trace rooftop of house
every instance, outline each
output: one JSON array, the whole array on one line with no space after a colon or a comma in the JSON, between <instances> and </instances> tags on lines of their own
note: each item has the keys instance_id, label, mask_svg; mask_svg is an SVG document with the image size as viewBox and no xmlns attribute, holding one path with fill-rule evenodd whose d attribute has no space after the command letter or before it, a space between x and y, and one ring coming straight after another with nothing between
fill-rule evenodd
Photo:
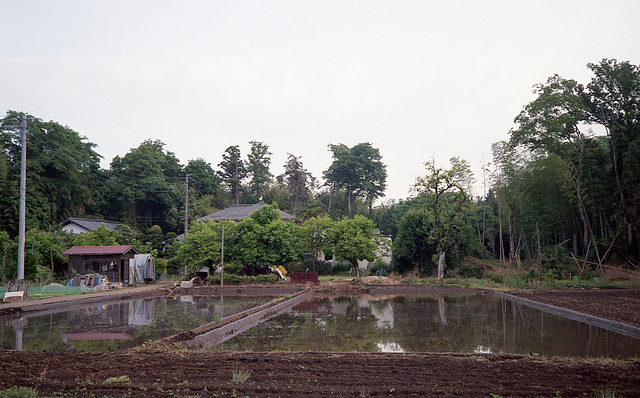
<instances>
[{"instance_id":1,"label":"rooftop of house","mask_svg":"<svg viewBox=\"0 0 640 398\"><path fill-rule=\"evenodd\" d=\"M137 250L131 245L119 245L117 246L74 246L62 253L64 255L122 255L131 252L137 254Z\"/></svg>"},{"instance_id":2,"label":"rooftop of house","mask_svg":"<svg viewBox=\"0 0 640 398\"><path fill-rule=\"evenodd\" d=\"M105 220L97 219L89 219L74 217L69 217L59 225L63 227L71 224L75 224L87 230L92 231L96 230L102 223L103 225L113 231L115 227L121 224L120 222L109 221Z\"/></svg>"},{"instance_id":3,"label":"rooftop of house","mask_svg":"<svg viewBox=\"0 0 640 398\"><path fill-rule=\"evenodd\" d=\"M238 204L208 215L198 219L198 221L207 221L211 220L216 221L237 221L247 217L253 212L266 205L267 204L261 202L256 204ZM282 219L289 220L295 220L295 217L287 213L280 211Z\"/></svg>"}]
</instances>

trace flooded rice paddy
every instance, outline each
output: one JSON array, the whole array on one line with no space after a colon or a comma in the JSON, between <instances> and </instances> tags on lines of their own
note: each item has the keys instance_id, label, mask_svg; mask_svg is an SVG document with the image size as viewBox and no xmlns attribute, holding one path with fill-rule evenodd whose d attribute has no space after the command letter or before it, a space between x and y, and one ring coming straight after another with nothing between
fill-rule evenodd
<instances>
[{"instance_id":1,"label":"flooded rice paddy","mask_svg":"<svg viewBox=\"0 0 640 398\"><path fill-rule=\"evenodd\" d=\"M506 353L540 355L625 358L640 356L640 340L528 307L505 299L483 294L447 295L424 295L328 297L315 296L216 346L211 350L254 351L398 352ZM102 352L131 347L194 328L269 302L273 297L213 297L183 296L176 298L162 298L126 301L62 312L24 315L20 318L0 319L0 342L5 349Z\"/></svg>"},{"instance_id":2,"label":"flooded rice paddy","mask_svg":"<svg viewBox=\"0 0 640 398\"><path fill-rule=\"evenodd\" d=\"M177 297L161 297L120 301L110 301L101 305L94 304L68 309L61 307L46 311L24 314L20 317L0 318L0 344L3 349L20 349L27 350L104 352L134 347L207 324L269 302L274 297L228 297L181 296Z\"/></svg>"}]
</instances>

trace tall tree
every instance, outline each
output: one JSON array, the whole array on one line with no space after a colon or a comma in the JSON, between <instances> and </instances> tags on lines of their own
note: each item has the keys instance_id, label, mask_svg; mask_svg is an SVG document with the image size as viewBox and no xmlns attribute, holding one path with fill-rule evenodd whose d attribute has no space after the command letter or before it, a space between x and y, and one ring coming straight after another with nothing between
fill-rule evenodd
<instances>
[{"instance_id":1,"label":"tall tree","mask_svg":"<svg viewBox=\"0 0 640 398\"><path fill-rule=\"evenodd\" d=\"M587 64L595 75L588 85L592 115L592 120L603 125L606 129L609 139L619 202L618 219L621 225L620 231L625 238L624 245L627 250L627 254L633 258L637 264L640 259L640 225L637 221L640 216L640 157L640 67L627 62L620 62L614 59L604 59L598 64Z\"/></svg>"},{"instance_id":2,"label":"tall tree","mask_svg":"<svg viewBox=\"0 0 640 398\"><path fill-rule=\"evenodd\" d=\"M112 192L116 195L113 202L123 218L130 220L135 228L141 227L145 229L157 224L165 231L180 231L183 225L184 207L184 197L183 168L174 154L164 150L164 143L159 140L146 140L123 157L117 156L111 161L110 180L119 189Z\"/></svg>"},{"instance_id":3,"label":"tall tree","mask_svg":"<svg viewBox=\"0 0 640 398\"><path fill-rule=\"evenodd\" d=\"M184 168L184 172L189 176L189 190L195 194L194 197L200 197L204 195L211 195L215 194L221 182L220 177L215 172L209 163L199 157L198 159L190 160Z\"/></svg>"},{"instance_id":4,"label":"tall tree","mask_svg":"<svg viewBox=\"0 0 640 398\"><path fill-rule=\"evenodd\" d=\"M413 189L418 195L425 195L429 200L429 205L425 208L433 220L433 227L430 232L429 241L434 245L437 258L437 279L444 279L444 266L447 252L451 246L455 244L455 232L464 222L464 217L468 204L471 199L470 194L473 175L467 161L454 157L449 160L452 167L448 169L436 168L435 161L426 163L427 175L423 177L418 177Z\"/></svg>"},{"instance_id":5,"label":"tall tree","mask_svg":"<svg viewBox=\"0 0 640 398\"><path fill-rule=\"evenodd\" d=\"M272 153L268 151L269 147L264 143L253 140L249 142L251 145L250 152L247 157L248 158L246 170L251 179L249 183L249 192L255 197L253 198L262 200L265 192L273 180L273 176L269 169L271 161L270 157Z\"/></svg>"},{"instance_id":6,"label":"tall tree","mask_svg":"<svg viewBox=\"0 0 640 398\"><path fill-rule=\"evenodd\" d=\"M242 181L247 177L247 171L241 156L239 146L229 146L225 151L223 155L223 160L218 165L221 169L218 174L229 188L232 195L235 199L235 204L240 204L240 192L242 185Z\"/></svg>"},{"instance_id":7,"label":"tall tree","mask_svg":"<svg viewBox=\"0 0 640 398\"><path fill-rule=\"evenodd\" d=\"M537 98L526 106L522 112L515 118L518 128L510 131L512 145L522 144L533 150L542 150L548 153L556 155L563 159L569 172L577 204L577 211L582 224L582 247L585 252L589 250L592 233L586 210L584 194L584 159L589 135L585 130L585 123L589 119L587 107L585 101L584 87L573 80L564 79L556 74L547 80L546 84L539 84L535 86L534 92L538 94Z\"/></svg>"},{"instance_id":8,"label":"tall tree","mask_svg":"<svg viewBox=\"0 0 640 398\"><path fill-rule=\"evenodd\" d=\"M324 177L331 186L332 191L337 188L343 188L347 194L348 214L352 218L352 209L351 205L354 197L363 196L371 203L375 199L383 196L386 188L386 166L381 162L382 158L377 148L373 148L370 143L361 143L351 148L343 144L330 144L329 149L332 153L333 161L328 170L324 171Z\"/></svg>"},{"instance_id":9,"label":"tall tree","mask_svg":"<svg viewBox=\"0 0 640 398\"><path fill-rule=\"evenodd\" d=\"M493 184L498 200L499 240L499 247L500 261L504 262L506 254L502 237L503 204L506 204L509 245L508 255L510 264L519 259L516 247L515 219L516 215L517 201L520 194L521 185L520 183L526 164L523 156L517 148L504 141L492 144L493 161L496 171L493 177Z\"/></svg>"},{"instance_id":10,"label":"tall tree","mask_svg":"<svg viewBox=\"0 0 640 398\"><path fill-rule=\"evenodd\" d=\"M27 226L46 229L70 216L84 214L85 206L94 200L94 192L88 186L95 178L99 169L100 155L93 150L96 145L90 142L73 130L53 121L45 122L30 115L8 110L6 117L0 121L0 147L2 151L0 162L6 166L4 179L0 176L3 192L0 196L0 227L15 233L17 226L19 202L19 192L21 148L20 129L12 126L20 126L23 114L27 119L27 182Z\"/></svg>"},{"instance_id":11,"label":"tall tree","mask_svg":"<svg viewBox=\"0 0 640 398\"><path fill-rule=\"evenodd\" d=\"M290 210L294 215L299 216L303 213L307 202L311 194L311 189L315 180L311 174L304 167L300 157L297 157L289 153L288 158L284 166L285 170L284 174L278 177L286 184L290 194Z\"/></svg>"}]
</instances>

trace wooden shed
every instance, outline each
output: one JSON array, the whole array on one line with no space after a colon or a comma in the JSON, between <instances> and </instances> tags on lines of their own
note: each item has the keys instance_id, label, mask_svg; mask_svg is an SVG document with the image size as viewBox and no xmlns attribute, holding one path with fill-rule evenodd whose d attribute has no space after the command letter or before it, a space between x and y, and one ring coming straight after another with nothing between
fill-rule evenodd
<instances>
[{"instance_id":1,"label":"wooden shed","mask_svg":"<svg viewBox=\"0 0 640 398\"><path fill-rule=\"evenodd\" d=\"M69 275L98 273L107 276L110 282L120 282L126 284L130 283L130 269L133 269L134 254L138 254L137 250L131 245L122 245L120 246L75 246L61 254L69 256L69 264L68 269Z\"/></svg>"}]
</instances>

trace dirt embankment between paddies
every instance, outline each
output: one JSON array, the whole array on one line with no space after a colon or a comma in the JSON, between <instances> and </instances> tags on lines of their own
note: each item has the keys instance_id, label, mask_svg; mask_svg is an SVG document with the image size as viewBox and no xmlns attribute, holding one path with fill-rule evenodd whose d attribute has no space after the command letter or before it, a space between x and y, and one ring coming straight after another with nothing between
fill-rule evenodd
<instances>
[{"instance_id":1,"label":"dirt embankment between paddies","mask_svg":"<svg viewBox=\"0 0 640 398\"><path fill-rule=\"evenodd\" d=\"M592 397L601 392L615 390L617 397L640 397L640 359L619 360L572 358L552 358L533 356L488 354L424 354L276 352L268 353L196 351L182 348L181 344L152 344L146 347L101 354L33 352L0 350L0 387L21 386L34 388L43 397L56 394L68 397L232 397L369 397L443 396L468 397L497 396L510 397ZM576 292L512 292L516 295L589 314L634 322L640 303L638 292L633 290L583 290ZM470 291L465 289L445 288L428 288L398 285L380 286L344 283L317 285L314 290L322 294L437 294ZM194 288L184 294L214 293L215 288ZM239 294L249 294L247 287L240 287ZM180 294L170 288L162 294ZM294 295L298 287L283 294Z\"/></svg>"}]
</instances>

